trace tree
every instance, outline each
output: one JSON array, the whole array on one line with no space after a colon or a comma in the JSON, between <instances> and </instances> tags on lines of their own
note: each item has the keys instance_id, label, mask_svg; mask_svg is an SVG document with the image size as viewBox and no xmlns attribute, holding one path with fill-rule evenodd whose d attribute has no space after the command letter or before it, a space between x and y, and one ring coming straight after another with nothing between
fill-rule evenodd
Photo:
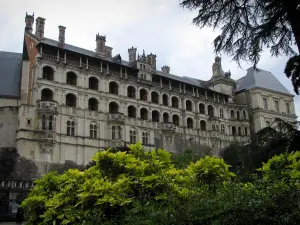
<instances>
[{"instance_id":1,"label":"tree","mask_svg":"<svg viewBox=\"0 0 300 225\"><path fill-rule=\"evenodd\" d=\"M193 19L193 23L201 28L208 26L221 29L221 34L214 39L214 48L216 53L224 52L233 57L233 60L240 64L240 60L250 61L256 67L264 47L268 47L273 56L284 55L293 55L286 64L285 73L292 81L294 89L297 94L300 86L300 56L296 55L292 47L295 43L300 53L300 28L299 24L300 18L300 0L207 0L182 0L180 5L191 10L198 10L198 15Z\"/></svg>"}]
</instances>

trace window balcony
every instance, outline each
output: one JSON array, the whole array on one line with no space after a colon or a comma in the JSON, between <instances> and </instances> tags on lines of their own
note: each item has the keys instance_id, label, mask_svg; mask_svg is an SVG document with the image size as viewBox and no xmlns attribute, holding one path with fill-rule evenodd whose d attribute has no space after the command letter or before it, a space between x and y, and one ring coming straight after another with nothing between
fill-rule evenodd
<instances>
[{"instance_id":1,"label":"window balcony","mask_svg":"<svg viewBox=\"0 0 300 225\"><path fill-rule=\"evenodd\" d=\"M57 114L58 112L59 106L58 102L51 100L39 100L41 101L37 101L37 110L40 112L48 112Z\"/></svg>"},{"instance_id":2,"label":"window balcony","mask_svg":"<svg viewBox=\"0 0 300 225\"><path fill-rule=\"evenodd\" d=\"M109 113L108 116L108 122L117 123L124 123L124 114L122 113Z\"/></svg>"},{"instance_id":3,"label":"window balcony","mask_svg":"<svg viewBox=\"0 0 300 225\"><path fill-rule=\"evenodd\" d=\"M54 131L44 130L46 131L40 131L39 134L39 140L41 141L45 141L49 142L47 141L51 142L54 141L55 137Z\"/></svg>"},{"instance_id":4,"label":"window balcony","mask_svg":"<svg viewBox=\"0 0 300 225\"><path fill-rule=\"evenodd\" d=\"M170 131L174 132L176 131L176 127L173 123L169 122L163 122L165 123L160 123L158 124L158 128L162 129L164 131Z\"/></svg>"}]
</instances>

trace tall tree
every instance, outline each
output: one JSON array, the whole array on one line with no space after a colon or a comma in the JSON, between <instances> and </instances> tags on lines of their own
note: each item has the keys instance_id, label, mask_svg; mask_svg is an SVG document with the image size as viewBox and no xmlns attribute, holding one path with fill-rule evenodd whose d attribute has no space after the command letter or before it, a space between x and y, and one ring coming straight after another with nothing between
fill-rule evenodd
<instances>
[{"instance_id":1,"label":"tall tree","mask_svg":"<svg viewBox=\"0 0 300 225\"><path fill-rule=\"evenodd\" d=\"M286 75L291 79L296 93L299 94L300 82L300 56L296 54L292 47L295 43L300 53L300 28L299 24L300 18L300 0L181 0L180 5L191 10L198 10L198 15L193 19L193 23L201 28L208 26L221 29L221 33L214 40L215 53L224 52L232 57L239 65L242 60L251 62L256 67L264 47L269 47L273 56L283 55L292 56L287 62L285 70Z\"/></svg>"}]
</instances>

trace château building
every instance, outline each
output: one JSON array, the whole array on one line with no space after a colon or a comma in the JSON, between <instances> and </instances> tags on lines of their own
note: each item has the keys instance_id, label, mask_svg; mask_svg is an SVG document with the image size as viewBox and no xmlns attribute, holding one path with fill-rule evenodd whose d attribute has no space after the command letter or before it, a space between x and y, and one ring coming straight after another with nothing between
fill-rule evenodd
<instances>
[{"instance_id":1,"label":"ch\u00e2teau building","mask_svg":"<svg viewBox=\"0 0 300 225\"><path fill-rule=\"evenodd\" d=\"M58 26L59 37L57 41L44 37L45 19L38 16L35 25L35 33L33 33L34 16L26 14L23 53L14 53L0 52L0 146L15 146L21 155L33 160L43 162L64 163L67 159L83 165L89 162L96 151L112 146L121 146L140 141L146 149L163 148L171 152L180 152L187 147L199 151L206 146L212 149L213 154L218 154L218 150L227 146L234 141L247 143L250 134L270 125L276 117L292 123L296 120L292 94L268 71L248 69L246 75L238 80L232 80L230 72L223 71L220 57L216 57L212 67L212 78L207 81L171 74L169 65L158 69L156 65L156 55L152 53L148 54L144 52L137 54L137 47L128 48L128 61L124 60L120 54L113 54L113 48L106 45L106 36L96 34L95 52L67 44L65 37L66 27Z\"/></svg>"}]
</instances>

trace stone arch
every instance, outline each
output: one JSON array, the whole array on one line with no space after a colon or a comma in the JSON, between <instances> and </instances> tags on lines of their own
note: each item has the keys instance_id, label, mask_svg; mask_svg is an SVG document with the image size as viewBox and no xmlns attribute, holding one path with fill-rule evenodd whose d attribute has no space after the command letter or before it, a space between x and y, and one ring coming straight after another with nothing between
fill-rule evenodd
<instances>
[{"instance_id":1,"label":"stone arch","mask_svg":"<svg viewBox=\"0 0 300 225\"><path fill-rule=\"evenodd\" d=\"M148 114L149 114L147 109L145 108L141 108L140 111L140 118L143 120L148 120Z\"/></svg>"},{"instance_id":2,"label":"stone arch","mask_svg":"<svg viewBox=\"0 0 300 225\"><path fill-rule=\"evenodd\" d=\"M179 126L180 124L180 119L179 115L175 114L173 114L172 117L172 121L175 126Z\"/></svg>"},{"instance_id":3,"label":"stone arch","mask_svg":"<svg viewBox=\"0 0 300 225\"><path fill-rule=\"evenodd\" d=\"M127 97L132 98L134 98L135 100L136 96L136 88L134 86L130 85L127 87Z\"/></svg>"},{"instance_id":4,"label":"stone arch","mask_svg":"<svg viewBox=\"0 0 300 225\"><path fill-rule=\"evenodd\" d=\"M119 93L119 86L120 86L118 82L114 81L110 81L109 84L109 93L112 94L118 95Z\"/></svg>"},{"instance_id":5,"label":"stone arch","mask_svg":"<svg viewBox=\"0 0 300 225\"><path fill-rule=\"evenodd\" d=\"M78 75L76 73L72 71L68 71L66 74L66 83L70 85L76 86L77 85L77 81Z\"/></svg>"},{"instance_id":6,"label":"stone arch","mask_svg":"<svg viewBox=\"0 0 300 225\"><path fill-rule=\"evenodd\" d=\"M160 114L158 110L152 110L151 115L152 121L156 122L160 122Z\"/></svg>"},{"instance_id":7,"label":"stone arch","mask_svg":"<svg viewBox=\"0 0 300 225\"><path fill-rule=\"evenodd\" d=\"M94 76L90 76L88 79L89 84L87 85L89 85L89 89L96 90L100 89L99 88L99 80L98 78Z\"/></svg>"},{"instance_id":8,"label":"stone arch","mask_svg":"<svg viewBox=\"0 0 300 225\"><path fill-rule=\"evenodd\" d=\"M202 131L206 131L207 129L206 124L207 124L205 120L201 120L200 123L200 130Z\"/></svg>"},{"instance_id":9,"label":"stone arch","mask_svg":"<svg viewBox=\"0 0 300 225\"><path fill-rule=\"evenodd\" d=\"M148 101L148 91L144 88L140 88L139 90L140 100L144 101Z\"/></svg>"},{"instance_id":10,"label":"stone arch","mask_svg":"<svg viewBox=\"0 0 300 225\"><path fill-rule=\"evenodd\" d=\"M99 102L96 98L92 97L90 99L89 97L88 104L88 109L92 111L98 111L98 108Z\"/></svg>"},{"instance_id":11,"label":"stone arch","mask_svg":"<svg viewBox=\"0 0 300 225\"><path fill-rule=\"evenodd\" d=\"M194 120L190 117L188 117L186 121L187 121L187 128L193 129L194 127Z\"/></svg>"},{"instance_id":12,"label":"stone arch","mask_svg":"<svg viewBox=\"0 0 300 225\"><path fill-rule=\"evenodd\" d=\"M43 67L42 78L47 80L54 81L54 77L55 71L53 67L48 65L47 65Z\"/></svg>"},{"instance_id":13,"label":"stone arch","mask_svg":"<svg viewBox=\"0 0 300 225\"><path fill-rule=\"evenodd\" d=\"M165 112L163 114L163 121L164 123L168 123L169 121L169 113Z\"/></svg>"},{"instance_id":14,"label":"stone arch","mask_svg":"<svg viewBox=\"0 0 300 225\"><path fill-rule=\"evenodd\" d=\"M127 113L128 117L132 118L136 118L136 107L132 105L129 105L127 109Z\"/></svg>"},{"instance_id":15,"label":"stone arch","mask_svg":"<svg viewBox=\"0 0 300 225\"><path fill-rule=\"evenodd\" d=\"M162 96L162 103L164 106L168 106L169 104L169 98L168 94L165 94L165 92Z\"/></svg>"},{"instance_id":16,"label":"stone arch","mask_svg":"<svg viewBox=\"0 0 300 225\"><path fill-rule=\"evenodd\" d=\"M159 104L159 93L156 91L152 91L151 94L151 102L157 104Z\"/></svg>"},{"instance_id":17,"label":"stone arch","mask_svg":"<svg viewBox=\"0 0 300 225\"><path fill-rule=\"evenodd\" d=\"M214 116L214 107L212 105L208 105L207 108L207 112L209 116Z\"/></svg>"},{"instance_id":18,"label":"stone arch","mask_svg":"<svg viewBox=\"0 0 300 225\"><path fill-rule=\"evenodd\" d=\"M113 101L112 100L109 104L109 113L119 113L119 104L117 102Z\"/></svg>"},{"instance_id":19,"label":"stone arch","mask_svg":"<svg viewBox=\"0 0 300 225\"><path fill-rule=\"evenodd\" d=\"M199 106L199 113L201 114L205 114L206 110L205 109L206 107L204 103L200 103Z\"/></svg>"},{"instance_id":20,"label":"stone arch","mask_svg":"<svg viewBox=\"0 0 300 225\"><path fill-rule=\"evenodd\" d=\"M179 98L176 96L172 96L171 99L171 106L175 108L179 108Z\"/></svg>"},{"instance_id":21,"label":"stone arch","mask_svg":"<svg viewBox=\"0 0 300 225\"><path fill-rule=\"evenodd\" d=\"M76 94L70 92L66 94L65 98L66 106L76 108L77 104L77 98Z\"/></svg>"},{"instance_id":22,"label":"stone arch","mask_svg":"<svg viewBox=\"0 0 300 225\"><path fill-rule=\"evenodd\" d=\"M44 101L53 101L54 97L54 93L53 90L52 90L49 88L45 88L41 90L41 100Z\"/></svg>"},{"instance_id":23,"label":"stone arch","mask_svg":"<svg viewBox=\"0 0 300 225\"><path fill-rule=\"evenodd\" d=\"M191 100L189 99L188 98L185 102L186 110L189 111L193 111L193 105Z\"/></svg>"}]
</instances>

